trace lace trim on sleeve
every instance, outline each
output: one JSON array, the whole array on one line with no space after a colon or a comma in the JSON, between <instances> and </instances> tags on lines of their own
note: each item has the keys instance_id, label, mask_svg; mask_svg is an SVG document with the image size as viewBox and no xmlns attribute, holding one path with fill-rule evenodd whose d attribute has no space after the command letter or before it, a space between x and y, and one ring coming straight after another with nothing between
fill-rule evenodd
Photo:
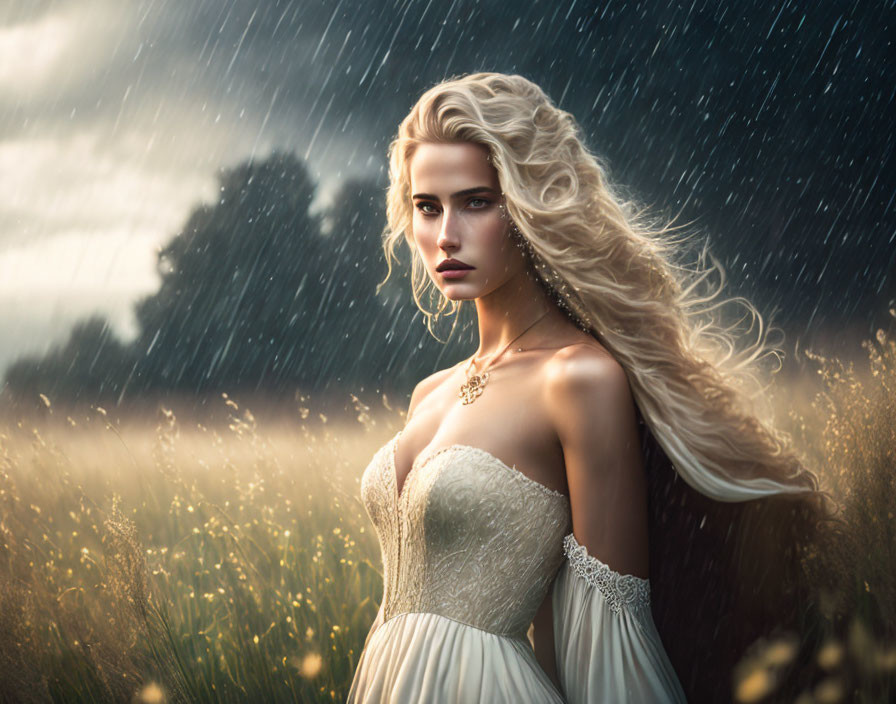
<instances>
[{"instance_id":1,"label":"lace trim on sleeve","mask_svg":"<svg viewBox=\"0 0 896 704\"><path fill-rule=\"evenodd\" d=\"M625 575L618 573L597 558L588 554L586 547L578 543L573 533L569 533L563 540L564 553L567 557L573 570L590 585L598 589L604 596L610 609L617 614L624 607L632 611L638 611L650 608L650 581L633 575Z\"/></svg>"}]
</instances>

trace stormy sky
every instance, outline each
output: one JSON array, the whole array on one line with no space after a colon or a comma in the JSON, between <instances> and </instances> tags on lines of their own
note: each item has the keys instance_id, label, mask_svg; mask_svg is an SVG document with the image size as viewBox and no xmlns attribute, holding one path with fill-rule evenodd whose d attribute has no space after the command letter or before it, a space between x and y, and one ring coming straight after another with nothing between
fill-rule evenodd
<instances>
[{"instance_id":1,"label":"stormy sky","mask_svg":"<svg viewBox=\"0 0 896 704\"><path fill-rule=\"evenodd\" d=\"M136 299L157 289L156 254L200 201L214 201L217 170L285 148L306 159L320 185L316 205L326 206L344 177L383 174L389 139L419 93L444 77L482 70L519 73L541 84L556 103L579 119L588 146L607 159L613 178L657 210L697 221L728 268L730 292L756 296L762 304L775 304L798 325L872 329L894 303L894 81L893 3L801 2L663 2L360 0L8 0L0 5L0 367L24 352L39 352L65 339L72 323L95 309L108 315L124 340L134 332L131 307Z\"/></svg>"}]
</instances>

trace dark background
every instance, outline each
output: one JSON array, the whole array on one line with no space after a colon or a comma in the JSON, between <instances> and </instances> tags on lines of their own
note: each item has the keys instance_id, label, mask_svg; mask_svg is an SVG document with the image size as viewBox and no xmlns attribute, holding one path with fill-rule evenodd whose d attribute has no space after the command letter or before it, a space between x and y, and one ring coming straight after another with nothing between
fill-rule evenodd
<instances>
[{"instance_id":1,"label":"dark background","mask_svg":"<svg viewBox=\"0 0 896 704\"><path fill-rule=\"evenodd\" d=\"M854 353L861 340L893 322L887 310L896 307L896 215L894 211L894 2L777 2L300 2L239 0L195 3L147 3L142 56L131 61L149 95L162 96L189 91L253 110L274 149L220 158L218 202L200 203L158 254L160 289L135 303L139 334L124 342L101 315L75 325L67 342L44 355L24 357L6 369L4 393L13 398L66 398L114 403L156 392L264 391L276 395L384 391L407 393L423 375L453 362L476 347L470 319L446 347L428 336L401 270L377 298L373 289L386 273L378 237L384 221L387 146L401 120L421 92L445 77L481 70L519 73L536 82L581 124L586 145L609 162L611 178L656 213L692 222L727 270L726 295L745 295L784 332L783 345L792 364L796 344ZM117 95L125 81L112 73L97 80L96 92ZM308 210L326 179L335 185L323 211ZM21 12L21 19L59 4L38 3ZM7 106L6 125L14 124L16 106ZM101 120L86 109L76 119Z\"/></svg>"}]
</instances>

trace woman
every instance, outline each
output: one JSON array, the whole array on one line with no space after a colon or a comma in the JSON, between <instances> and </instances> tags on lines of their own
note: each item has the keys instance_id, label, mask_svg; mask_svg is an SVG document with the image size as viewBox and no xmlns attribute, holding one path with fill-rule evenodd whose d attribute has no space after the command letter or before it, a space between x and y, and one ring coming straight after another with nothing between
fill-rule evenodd
<instances>
[{"instance_id":1,"label":"woman","mask_svg":"<svg viewBox=\"0 0 896 704\"><path fill-rule=\"evenodd\" d=\"M675 265L669 228L651 227L609 188L601 163L582 145L572 116L554 106L539 87L520 76L480 72L438 84L424 94L405 119L391 147L386 248L388 263L402 237L413 253L414 298L430 323L448 308L473 300L478 318L479 348L471 358L422 380L412 394L405 428L377 452L362 476L362 498L381 540L385 593L352 681L348 702L680 702L730 690L730 679L715 669L708 686L706 667L734 664L714 654L724 650L694 611L676 620L688 598L701 598L711 622L754 606L731 587L747 547L727 540L746 533L745 515L713 514L712 508L774 495L792 498L782 524L805 536L818 514L793 512L818 493L816 477L803 468L778 434L751 415L747 387L764 342L735 356L730 333L696 320L702 303L685 268ZM736 634L728 652L738 652L758 633ZM781 571L763 600L795 580ZM433 314L420 299L432 286L439 304ZM726 596L713 601L707 587Z\"/></svg>"}]
</instances>

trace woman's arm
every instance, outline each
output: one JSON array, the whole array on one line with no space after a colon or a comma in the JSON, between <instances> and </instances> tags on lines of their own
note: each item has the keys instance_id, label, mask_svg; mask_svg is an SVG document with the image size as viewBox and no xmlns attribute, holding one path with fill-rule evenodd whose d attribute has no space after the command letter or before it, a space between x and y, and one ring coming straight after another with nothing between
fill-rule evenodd
<instances>
[{"instance_id":1,"label":"woman's arm","mask_svg":"<svg viewBox=\"0 0 896 704\"><path fill-rule=\"evenodd\" d=\"M648 578L647 481L643 465L635 406L625 370L612 356L593 347L564 348L549 364L545 387L546 404L562 447L569 491L574 535L578 542L617 572Z\"/></svg>"}]
</instances>

